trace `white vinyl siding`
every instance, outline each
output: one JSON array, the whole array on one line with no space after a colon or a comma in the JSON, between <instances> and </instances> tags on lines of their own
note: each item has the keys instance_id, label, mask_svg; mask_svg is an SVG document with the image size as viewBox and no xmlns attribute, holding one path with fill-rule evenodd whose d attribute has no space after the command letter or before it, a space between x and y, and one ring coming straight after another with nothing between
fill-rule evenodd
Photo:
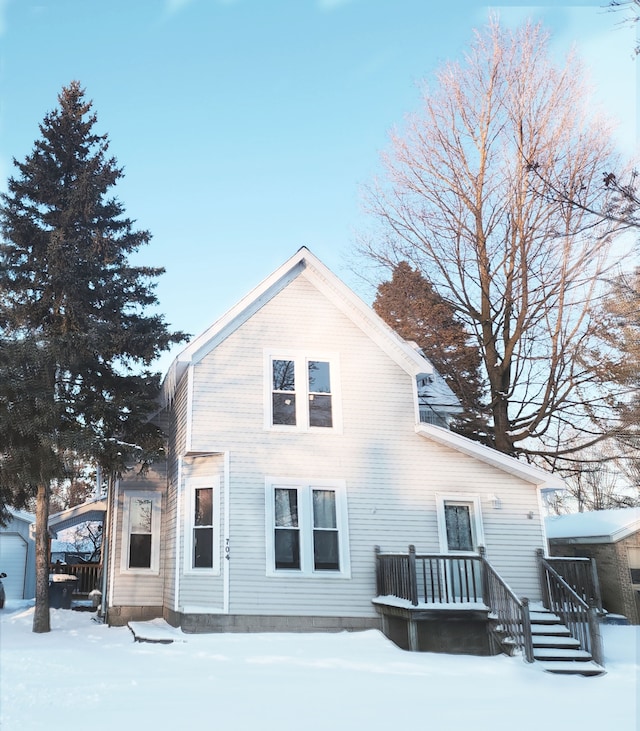
<instances>
[{"instance_id":1,"label":"white vinyl siding","mask_svg":"<svg viewBox=\"0 0 640 731\"><path fill-rule=\"evenodd\" d=\"M194 454L211 452L212 444L229 452L230 535L229 560L222 560L221 571L230 571L230 613L269 615L376 616L371 600L375 593L375 545L386 551L406 551L412 542L419 552L439 552L436 493L470 493L480 502L487 556L518 595L539 599L534 550L544 545L536 488L496 468L415 434L417 406L414 380L302 274L270 300L193 368L193 409L191 445ZM301 577L289 575L267 576L265 477L272 475L293 479L302 474L325 480L342 480L348 487L348 525L351 580L342 582L319 572ZM271 399L271 384L265 385L265 353L284 356L293 350L307 357L335 353L339 356L339 384L342 430L320 428L308 431L265 429L265 392ZM180 605L209 602L221 607L221 577L215 581L183 576ZM492 495L501 497L501 509L493 508Z\"/></svg>"},{"instance_id":2,"label":"white vinyl siding","mask_svg":"<svg viewBox=\"0 0 640 731\"><path fill-rule=\"evenodd\" d=\"M222 611L224 602L223 593L223 573L227 568L228 562L224 560L223 532L224 498L222 490L224 458L222 454L209 454L195 457L185 457L182 470L182 487L180 491L182 521L181 526L179 589L178 606L181 611L202 613L207 611L218 612ZM213 511L214 530L213 535L213 568L194 568L192 564L193 546L191 535L193 524L190 516L194 506L194 489L210 487L214 488Z\"/></svg>"},{"instance_id":3,"label":"white vinyl siding","mask_svg":"<svg viewBox=\"0 0 640 731\"><path fill-rule=\"evenodd\" d=\"M113 542L115 549L110 559L112 569L110 576L109 607L134 606L139 607L148 606L161 607L163 603L165 580L165 556L167 552L167 543L171 538L171 533L166 530L166 516L161 515L165 507L164 497L166 493L166 472L163 465L157 464L142 474L132 471L128 474L124 489L120 481L115 486L115 499L111 527L112 535L118 536L118 540ZM156 571L148 569L127 570L128 545L125 533L125 525L128 525L127 504L131 495L146 495L151 496L156 510L155 518L158 528L156 545L158 566Z\"/></svg>"}]
</instances>

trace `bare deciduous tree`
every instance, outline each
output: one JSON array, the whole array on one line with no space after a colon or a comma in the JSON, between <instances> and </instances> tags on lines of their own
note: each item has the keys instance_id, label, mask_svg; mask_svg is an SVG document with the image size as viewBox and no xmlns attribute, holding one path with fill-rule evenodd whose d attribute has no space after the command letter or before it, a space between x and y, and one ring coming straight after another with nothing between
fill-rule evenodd
<instances>
[{"instance_id":1,"label":"bare deciduous tree","mask_svg":"<svg viewBox=\"0 0 640 731\"><path fill-rule=\"evenodd\" d=\"M632 507L640 505L640 485L629 472L629 468L633 468L633 463L621 456L619 446L612 440L608 440L583 451L580 458L565 467L564 472L566 489L564 493L555 493L547 498L547 506L553 512L558 513L591 511Z\"/></svg>"},{"instance_id":2,"label":"bare deciduous tree","mask_svg":"<svg viewBox=\"0 0 640 731\"><path fill-rule=\"evenodd\" d=\"M436 84L424 90L421 111L408 119L405 129L392 135L391 151L383 158L386 176L369 187L366 202L378 226L358 243L359 252L388 268L405 259L425 274L438 293L452 304L480 347L488 385L493 427L493 446L504 453L534 457L570 455L602 437L592 422L609 411L616 400L603 371L594 368L589 356L599 327L593 309L602 292L600 284L610 267L616 223L592 212L605 208L611 191L603 179L603 171L621 168L614 154L608 122L595 114L586 91L585 77L578 59L570 54L562 67L552 64L547 50L548 36L541 25L528 24L506 31L494 17L483 31L478 31L462 63L448 63L436 74ZM553 193L557 188L583 205L569 205Z\"/></svg>"},{"instance_id":3,"label":"bare deciduous tree","mask_svg":"<svg viewBox=\"0 0 640 731\"><path fill-rule=\"evenodd\" d=\"M624 11L623 24L628 25L636 25L640 20L640 0L610 0L607 6L609 8L613 11ZM640 41L637 41L633 52L636 56L640 55Z\"/></svg>"}]
</instances>

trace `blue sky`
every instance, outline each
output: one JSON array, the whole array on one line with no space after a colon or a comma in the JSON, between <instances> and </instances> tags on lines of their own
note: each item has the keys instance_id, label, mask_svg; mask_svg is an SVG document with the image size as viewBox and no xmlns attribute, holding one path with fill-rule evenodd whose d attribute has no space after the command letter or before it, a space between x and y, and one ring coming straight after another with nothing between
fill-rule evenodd
<instances>
[{"instance_id":1,"label":"blue sky","mask_svg":"<svg viewBox=\"0 0 640 731\"><path fill-rule=\"evenodd\" d=\"M11 158L23 159L31 150L43 116L56 106L59 90L73 79L81 81L98 115L97 131L109 133L112 152L126 171L115 192L139 227L151 230L154 238L135 261L167 268L157 288L161 310L172 327L197 335L304 244L368 301L371 295L348 265L356 234L367 223L359 207L360 188L374 176L390 129L419 106L418 84L448 59L458 58L470 42L472 30L485 24L490 6L469 0L450 3L425 0L89 0L0 0L0 187L13 172ZM495 8L507 24L531 17L542 19L552 33L554 51L563 55L574 43L593 71L597 97L621 123L620 142L628 154L637 141L636 63L632 60L633 30L618 26L621 16L603 11L604 1L583 3L530 7L517 2ZM157 365L165 371L175 351Z\"/></svg>"}]
</instances>

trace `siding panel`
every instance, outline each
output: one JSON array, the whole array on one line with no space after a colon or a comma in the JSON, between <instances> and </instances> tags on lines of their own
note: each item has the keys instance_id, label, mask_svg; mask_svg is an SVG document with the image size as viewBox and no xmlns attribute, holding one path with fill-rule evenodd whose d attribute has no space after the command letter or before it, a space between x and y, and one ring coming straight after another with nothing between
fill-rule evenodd
<instances>
[{"instance_id":1,"label":"siding panel","mask_svg":"<svg viewBox=\"0 0 640 731\"><path fill-rule=\"evenodd\" d=\"M404 550L413 542L419 551L439 551L435 493L464 492L480 496L488 557L517 593L539 599L534 550L544 544L535 488L504 472L414 434L414 380L301 275L194 367L192 446L195 453L222 448L230 453L230 562L230 613L342 616L374 616L371 600L375 592L374 545L379 544L383 550ZM264 482L266 476L339 479L346 480L349 517L351 580L326 577L266 577ZM264 428L264 349L313 353L339 352L343 421L343 432L274 432ZM494 509L489 495L500 495L501 510ZM203 586L196 591L208 597Z\"/></svg>"}]
</instances>

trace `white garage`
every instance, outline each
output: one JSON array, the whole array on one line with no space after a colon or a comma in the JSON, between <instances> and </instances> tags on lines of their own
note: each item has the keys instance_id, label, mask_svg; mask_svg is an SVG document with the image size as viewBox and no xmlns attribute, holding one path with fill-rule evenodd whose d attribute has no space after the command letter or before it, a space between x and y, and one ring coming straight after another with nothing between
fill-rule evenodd
<instances>
[{"instance_id":1,"label":"white garage","mask_svg":"<svg viewBox=\"0 0 640 731\"><path fill-rule=\"evenodd\" d=\"M35 594L35 544L30 532L30 527L34 520L34 515L25 512L10 510L12 518L6 526L0 526L0 571L8 575L3 581L7 601L33 598Z\"/></svg>"}]
</instances>

